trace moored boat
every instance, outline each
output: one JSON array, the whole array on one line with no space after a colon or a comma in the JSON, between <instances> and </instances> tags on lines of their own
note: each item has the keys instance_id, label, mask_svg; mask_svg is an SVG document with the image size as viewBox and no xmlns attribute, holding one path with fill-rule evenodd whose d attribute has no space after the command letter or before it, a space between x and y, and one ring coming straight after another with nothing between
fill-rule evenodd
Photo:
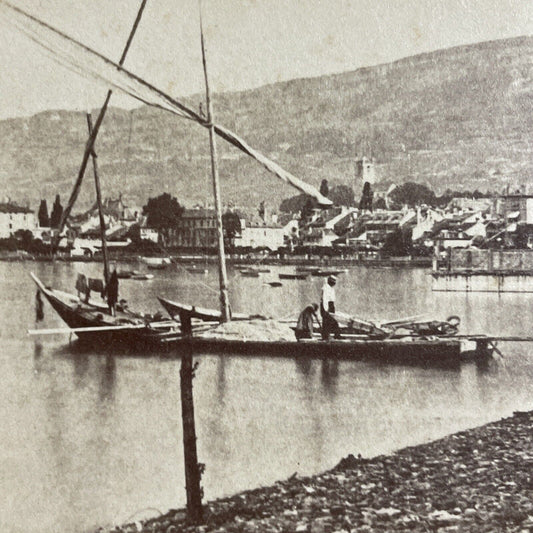
<instances>
[{"instance_id":1,"label":"moored boat","mask_svg":"<svg viewBox=\"0 0 533 533\"><path fill-rule=\"evenodd\" d=\"M259 277L260 273L260 272L255 270L249 269L243 269L239 271L242 276L247 277Z\"/></svg>"},{"instance_id":2,"label":"moored boat","mask_svg":"<svg viewBox=\"0 0 533 533\"><path fill-rule=\"evenodd\" d=\"M351 338L323 341L312 338L304 341L288 340L263 340L229 339L223 336L209 336L203 333L182 338L174 322L151 319L121 310L114 317L91 305L86 305L77 298L46 287L34 277L39 289L62 318L77 335L100 341L107 338L118 339L125 344L154 341L157 348L164 344L180 346L183 342L190 343L199 350L210 350L251 354L255 352L272 355L316 355L334 357L346 356L362 359L372 357L384 362L416 361L425 365L444 362L455 364L460 361L460 341L453 339L415 337L410 339L374 338ZM207 97L207 117L201 116L180 102L149 84L101 55L94 53L89 47L83 47L84 54L90 54L94 63L91 68L96 69L97 61L103 61L108 73L99 77L103 81L108 81L111 87L122 90L130 95L137 94L140 101L165 109L195 122L210 131L211 157L217 217L217 231L219 239L220 311L207 310L171 302L175 307L173 316L186 317L190 324L191 318L223 322L232 318L237 320L237 315L231 316L226 278L220 201L214 144L215 133L255 159L281 179L316 199L318 204L331 205L331 201L324 197L316 188L305 183L290 174L252 148L243 140L225 128L213 123L208 92ZM158 268L171 262L169 258L142 258L149 268ZM280 279L306 279L307 273L280 273ZM95 133L91 133L84 158L94 154ZM169 300L160 298L161 303L168 309ZM64 35L57 31L55 37L65 39ZM78 69L83 70L83 65L74 63ZM68 42L75 51L75 42ZM52 29L49 25L44 25L48 32ZM249 321L252 317L248 316L242 320ZM84 328L95 328L91 330L79 331ZM88 69L94 76L94 70ZM37 21L32 17L32 24Z\"/></svg>"},{"instance_id":3,"label":"moored boat","mask_svg":"<svg viewBox=\"0 0 533 533\"><path fill-rule=\"evenodd\" d=\"M180 315L184 313L191 317L209 322L221 322L221 311L213 309L195 306L178 302L162 297L158 297L159 301L171 317L179 320ZM254 316L241 313L232 313L231 318L234 320L249 320L255 317Z\"/></svg>"},{"instance_id":4,"label":"moored boat","mask_svg":"<svg viewBox=\"0 0 533 533\"><path fill-rule=\"evenodd\" d=\"M358 361L373 361L380 364L403 364L427 367L440 367L447 368L460 366L462 360L461 349L461 341L454 339L430 339L420 338L386 339L382 340L365 338L355 339L334 339L323 341L319 339L267 341L214 338L200 333L190 339L196 353L207 353L224 354L233 353L247 355L264 355L284 357L298 357L338 359L344 359ZM178 344L183 343L183 339L175 342Z\"/></svg>"},{"instance_id":5,"label":"moored boat","mask_svg":"<svg viewBox=\"0 0 533 533\"><path fill-rule=\"evenodd\" d=\"M321 269L319 268L311 271L311 275L314 276L326 277L332 275L336 276L340 274L344 273L347 271L344 269Z\"/></svg>"},{"instance_id":6,"label":"moored boat","mask_svg":"<svg viewBox=\"0 0 533 533\"><path fill-rule=\"evenodd\" d=\"M181 337L181 332L174 320L164 320L158 316L149 317L123 309L117 309L115 316L111 315L105 305L97 305L84 302L75 295L47 287L38 277L31 273L32 278L36 284L40 293L44 296L51 306L72 331L82 340L101 346L111 346L122 349L131 349L146 348L159 350L168 346L168 341L174 341Z\"/></svg>"},{"instance_id":7,"label":"moored boat","mask_svg":"<svg viewBox=\"0 0 533 533\"><path fill-rule=\"evenodd\" d=\"M297 273L278 273L279 279L296 280L303 280L307 279L308 275L308 274L304 272L304 273L299 272Z\"/></svg>"},{"instance_id":8,"label":"moored boat","mask_svg":"<svg viewBox=\"0 0 533 533\"><path fill-rule=\"evenodd\" d=\"M150 269L165 269L169 265L170 265L172 261L170 257L150 257L142 256L138 259Z\"/></svg>"},{"instance_id":9,"label":"moored boat","mask_svg":"<svg viewBox=\"0 0 533 533\"><path fill-rule=\"evenodd\" d=\"M144 273L134 270L118 270L117 273L117 278L120 279L143 280L149 280L154 278L154 274Z\"/></svg>"}]
</instances>

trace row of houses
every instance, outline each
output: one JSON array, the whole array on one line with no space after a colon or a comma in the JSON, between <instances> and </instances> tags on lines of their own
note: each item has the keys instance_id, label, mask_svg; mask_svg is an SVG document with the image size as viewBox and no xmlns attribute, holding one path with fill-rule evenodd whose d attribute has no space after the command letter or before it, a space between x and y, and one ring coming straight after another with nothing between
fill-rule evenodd
<instances>
[{"instance_id":1,"label":"row of houses","mask_svg":"<svg viewBox=\"0 0 533 533\"><path fill-rule=\"evenodd\" d=\"M121 197L117 200L106 199L103 206L103 214L106 227L106 239L108 246L116 248L125 247L132 242L132 236L137 232L142 240L150 241L171 248L215 248L217 244L216 215L214 209L199 207L185 209L173 228L164 232L147 226L146 219L139 209L127 207ZM287 240L297 234L298 220L291 215L272 215L268 217L246 216L238 211L237 215L240 222L240 229L230 241L233 246L241 247L278 249L286 244ZM72 255L91 255L101 250L100 237L100 223L96 205L84 213L72 217L59 243L60 248L69 249ZM11 203L0 204L0 238L5 239L13 237L20 231L30 231L35 238L47 243L51 242L56 231L48 227L39 227L36 215L31 209Z\"/></svg>"},{"instance_id":2,"label":"row of houses","mask_svg":"<svg viewBox=\"0 0 533 533\"><path fill-rule=\"evenodd\" d=\"M173 228L165 231L164 235L152 228L141 226L140 235L142 239L160 242L169 248L215 248L217 244L216 213L214 209L198 208L185 209ZM248 248L267 248L271 250L275 250L286 245L290 239L297 235L298 225L298 218L291 215L273 215L261 217L257 215L245 215L241 212L235 210L234 215L239 219L240 229L229 241L230 246Z\"/></svg>"},{"instance_id":3,"label":"row of houses","mask_svg":"<svg viewBox=\"0 0 533 533\"><path fill-rule=\"evenodd\" d=\"M240 223L240 229L226 241L234 247L280 249L298 246L329 247L348 247L352 249L374 251L380 249L389 235L400 229L409 231L412 242L427 248L436 247L442 249L480 245L499 247L533 247L533 195L514 194L491 198L477 199L455 198L444 210L423 206L393 210L361 211L357 208L341 206L326 210L317 209L304 219L292 214L260 214L247 215L239 210L232 211ZM106 238L112 247L124 247L131 243L132 229L137 228L141 239L160 244L168 248L216 248L217 238L215 210L203 207L185 209L173 228L164 232L148 227L140 210L127 207L120 196L118 200L106 200L104 204L104 217L106 224ZM92 254L100 249L99 219L95 205L89 211L72 219L60 245L68 247L73 255ZM35 238L49 243L52 235L50 228L39 228L33 210L7 202L0 205L0 238L12 237L18 230L30 230Z\"/></svg>"},{"instance_id":4,"label":"row of houses","mask_svg":"<svg viewBox=\"0 0 533 533\"><path fill-rule=\"evenodd\" d=\"M361 211L355 208L341 207L325 211L316 211L304 222L300 222L299 239L302 244L317 246L344 246L361 251L367 250L374 251L382 248L388 236L400 230L408 233L413 244L421 248L431 249L435 247L439 249L478 246L497 248L533 247L533 195L515 194L491 198L476 199L460 198L453 199L445 208L437 208L422 206L392 210Z\"/></svg>"}]
</instances>

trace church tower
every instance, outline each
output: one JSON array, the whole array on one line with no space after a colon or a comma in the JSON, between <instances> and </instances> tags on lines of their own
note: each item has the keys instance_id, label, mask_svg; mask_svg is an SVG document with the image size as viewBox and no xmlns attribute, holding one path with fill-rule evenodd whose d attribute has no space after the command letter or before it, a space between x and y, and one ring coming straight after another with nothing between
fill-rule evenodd
<instances>
[{"instance_id":1,"label":"church tower","mask_svg":"<svg viewBox=\"0 0 533 533\"><path fill-rule=\"evenodd\" d=\"M356 185L359 185L360 182L364 183L367 182L372 185L375 184L376 179L375 172L374 164L374 160L363 156L361 158L357 158L355 162L355 177Z\"/></svg>"},{"instance_id":2,"label":"church tower","mask_svg":"<svg viewBox=\"0 0 533 533\"><path fill-rule=\"evenodd\" d=\"M355 162L355 184L356 188L359 188L359 184L362 183L362 194L359 206L360 211L373 211L373 195L372 186L376 181L374 165L374 160L363 156L361 158L357 158Z\"/></svg>"}]
</instances>

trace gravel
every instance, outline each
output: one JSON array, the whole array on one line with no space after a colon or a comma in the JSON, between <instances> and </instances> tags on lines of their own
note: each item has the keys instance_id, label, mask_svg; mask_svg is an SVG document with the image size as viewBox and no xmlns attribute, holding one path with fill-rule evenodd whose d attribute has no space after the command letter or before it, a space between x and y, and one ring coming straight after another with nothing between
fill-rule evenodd
<instances>
[{"instance_id":1,"label":"gravel","mask_svg":"<svg viewBox=\"0 0 533 533\"><path fill-rule=\"evenodd\" d=\"M274 485L206 503L204 507L205 523L199 527L187 524L185 510L172 510L159 518L115 528L113 532L244 532L303 532L318 533L411 531L416 532L533 532L533 412L515 412L513 416L478 428L461 432L430 443L403 449L393 454L370 459L348 455L332 470L310 477L295 475Z\"/></svg>"}]
</instances>

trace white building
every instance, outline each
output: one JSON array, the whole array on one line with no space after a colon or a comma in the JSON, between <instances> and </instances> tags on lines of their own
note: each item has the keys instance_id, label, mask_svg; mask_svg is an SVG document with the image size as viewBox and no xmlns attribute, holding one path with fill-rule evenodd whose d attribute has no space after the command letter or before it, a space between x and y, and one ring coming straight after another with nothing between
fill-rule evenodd
<instances>
[{"instance_id":1,"label":"white building","mask_svg":"<svg viewBox=\"0 0 533 533\"><path fill-rule=\"evenodd\" d=\"M251 220L241 219L241 234L235 237L235 246L240 247L250 247L254 248L263 247L268 248L271 250L276 250L285 245L286 228L282 226L278 223L273 221L265 221L258 217Z\"/></svg>"},{"instance_id":2,"label":"white building","mask_svg":"<svg viewBox=\"0 0 533 533\"><path fill-rule=\"evenodd\" d=\"M423 209L418 206L416 213L417 221L416 219L416 224L413 228L412 233L412 240L416 241L423 237L426 234L432 232L436 224L444 219L444 216L441 212L430 207Z\"/></svg>"},{"instance_id":3,"label":"white building","mask_svg":"<svg viewBox=\"0 0 533 533\"><path fill-rule=\"evenodd\" d=\"M19 230L27 230L32 231L37 227L37 223L35 215L31 209L15 205L11 203L2 203L0 206L0 238L8 238L14 235Z\"/></svg>"},{"instance_id":4,"label":"white building","mask_svg":"<svg viewBox=\"0 0 533 533\"><path fill-rule=\"evenodd\" d=\"M159 231L156 229L144 227L140 227L140 236L141 240L147 240L153 242L157 244L159 242L160 238Z\"/></svg>"}]
</instances>

